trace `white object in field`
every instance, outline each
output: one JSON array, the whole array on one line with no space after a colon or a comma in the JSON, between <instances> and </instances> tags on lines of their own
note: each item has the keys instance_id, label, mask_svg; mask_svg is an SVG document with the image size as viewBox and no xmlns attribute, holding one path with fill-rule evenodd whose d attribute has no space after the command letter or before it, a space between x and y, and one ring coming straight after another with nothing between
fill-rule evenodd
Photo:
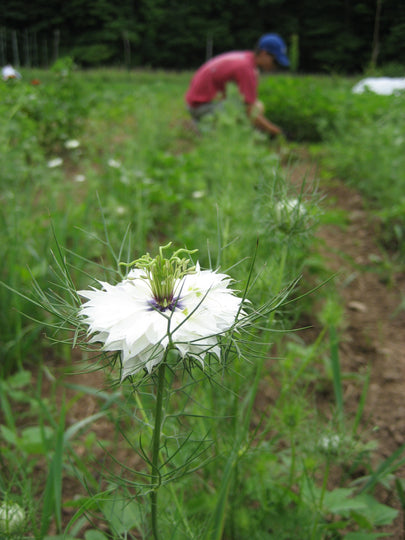
<instances>
[{"instance_id":1,"label":"white object in field","mask_svg":"<svg viewBox=\"0 0 405 540\"><path fill-rule=\"evenodd\" d=\"M275 206L275 214L278 220L281 220L286 217L291 218L291 216L300 217L306 214L306 209L303 204L301 200L297 198L291 198L293 199L282 200L277 202Z\"/></svg>"},{"instance_id":2,"label":"white object in field","mask_svg":"<svg viewBox=\"0 0 405 540\"><path fill-rule=\"evenodd\" d=\"M21 79L21 74L17 71L10 65L7 65L2 68L2 77L4 81L6 81L10 79Z\"/></svg>"},{"instance_id":3,"label":"white object in field","mask_svg":"<svg viewBox=\"0 0 405 540\"><path fill-rule=\"evenodd\" d=\"M360 81L353 87L352 92L358 94L360 94L367 90L380 95L390 95L398 93L398 91L405 90L405 77L401 78L379 77L370 77L364 79Z\"/></svg>"},{"instance_id":4,"label":"white object in field","mask_svg":"<svg viewBox=\"0 0 405 540\"><path fill-rule=\"evenodd\" d=\"M21 528L24 523L25 519L25 515L24 511L18 504L14 503L3 503L0 507L0 533L4 533L8 534L16 532Z\"/></svg>"}]
</instances>

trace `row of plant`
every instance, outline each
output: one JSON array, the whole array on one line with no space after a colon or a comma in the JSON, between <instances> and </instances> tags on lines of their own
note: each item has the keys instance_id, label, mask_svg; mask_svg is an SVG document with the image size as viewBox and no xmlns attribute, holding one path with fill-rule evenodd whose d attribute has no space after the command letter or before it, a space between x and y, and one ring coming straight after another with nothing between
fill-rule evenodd
<instances>
[{"instance_id":1,"label":"row of plant","mask_svg":"<svg viewBox=\"0 0 405 540\"><path fill-rule=\"evenodd\" d=\"M376 467L373 463L373 446L363 438L360 426L365 391L353 421L346 416L337 346L340 307L330 299L318 317L323 330L312 345L305 345L298 333L290 332L309 302L306 287L297 280L305 268L325 279L321 263L308 257L315 227L324 216L317 185L305 179L294 187L280 161L280 147L251 130L235 92L223 113L214 122L206 121L197 133L185 114L183 96L188 74L105 72L71 73L69 61L51 73L33 73L31 78L4 84L0 151L5 165L1 180L2 228L1 319L2 339L0 441L0 528L5 538L84 538L90 540L113 538L267 539L377 538L398 512L378 502L373 493L378 483L388 486L401 459L400 450ZM184 248L189 264L226 273L233 278L232 293L245 311L217 335L203 337L222 354L212 355L200 340L182 361L177 355L176 333L167 328L167 353L154 370L135 371L119 386L120 363L115 350L101 356L98 344L89 348L77 290L101 289L100 281L126 286L127 267L147 270L164 243L173 245L162 252L173 269L177 263L169 251ZM314 390L330 393L330 409L318 412L310 396ZM105 370L105 383L89 384L86 371ZM77 414L82 399L90 399L97 409ZM210 297L209 286L194 309ZM188 314L180 327L187 328L192 318ZM401 496L404 486L397 480L397 493ZM196 275L183 270L182 278ZM367 378L357 380L366 389ZM176 299L169 302L175 312Z\"/></svg>"},{"instance_id":2,"label":"row of plant","mask_svg":"<svg viewBox=\"0 0 405 540\"><path fill-rule=\"evenodd\" d=\"M364 194L380 223L382 243L393 253L397 253L403 261L405 245L404 240L405 229L403 192L405 183L404 169L405 141L403 134L403 121L405 113L405 92L398 92L391 95L379 95L370 91L361 94L353 93L354 80L340 77L299 77L279 76L265 80L262 86L263 101L275 122L282 126L293 140L312 143L323 143L313 149L318 159L322 159L324 168L356 187Z\"/></svg>"}]
</instances>

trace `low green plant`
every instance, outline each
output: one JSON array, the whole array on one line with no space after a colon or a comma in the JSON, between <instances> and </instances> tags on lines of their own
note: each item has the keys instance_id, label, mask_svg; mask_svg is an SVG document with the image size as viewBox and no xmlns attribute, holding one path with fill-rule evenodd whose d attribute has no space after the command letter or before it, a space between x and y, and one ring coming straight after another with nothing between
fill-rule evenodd
<instances>
[{"instance_id":1,"label":"low green plant","mask_svg":"<svg viewBox=\"0 0 405 540\"><path fill-rule=\"evenodd\" d=\"M0 127L0 147L3 163L0 198L8 204L0 223L6 242L2 244L2 327L0 392L1 500L21 506L27 516L23 533L37 538L101 540L124 538L150 538L150 504L155 484L159 483L157 525L163 538L301 539L376 538L395 517L395 511L379 503L374 490L381 484L403 496L396 470L402 463L402 448L380 464L373 464L375 446L362 440L361 420L369 378L340 372L339 351L340 308L334 296L323 313L320 334L309 345L288 331L309 303L309 297L302 298L305 283L295 279L304 271L314 273L316 286L328 279L324 266L311 252L317 223L343 223L341 214L323 211L318 185L304 181L294 190L279 152L279 143L253 131L234 88L223 111L215 120L204 122L198 135L190 129L181 95L190 75L109 70L76 72L66 79L64 61L53 72L35 73L45 86L7 86L8 120ZM232 352L232 362L174 373L165 368L159 452L153 452L156 388L152 380L135 390L131 383L116 387L117 370L106 373L105 389L70 383L68 374L84 368L73 361L71 325L76 311L61 309L73 300L69 290L88 286L89 280L120 281L125 263L165 242L169 236L180 247L199 247L202 266L226 269L236 280L235 288L244 289L261 319L261 327L243 335L243 340ZM343 132L343 127L382 121L387 101L350 95L351 80L277 76L269 80L268 109L270 118L296 130L296 138L321 139L328 131ZM354 419L346 417L343 386L348 375L361 386L362 396ZM97 412L71 419L70 408L83 394L97 403ZM280 291L298 301L275 305L270 314L257 309ZM68 102L70 84L75 85L64 119L57 119L58 88ZM109 440L100 440L91 422L98 419L108 422ZM89 357L85 350L82 359L87 367L101 368L101 356ZM317 409L315 396L328 394L328 411ZM64 495L65 482L81 486L69 501ZM44 91L51 103L47 105L40 95L32 106L29 94ZM41 380L44 374L53 382L44 397ZM45 328L52 329L53 348L43 337ZM81 120L75 116L88 102L93 104ZM251 252L255 252L255 273L249 274ZM284 105L301 99L302 110ZM60 164L50 168L48 151ZM72 399L61 399L64 391L76 393ZM65 145L71 136L77 141L69 150ZM32 292L39 294L39 301L32 303ZM399 198L396 219L401 220Z\"/></svg>"},{"instance_id":2,"label":"low green plant","mask_svg":"<svg viewBox=\"0 0 405 540\"><path fill-rule=\"evenodd\" d=\"M308 77L277 75L264 79L260 85L260 97L264 103L268 115L276 124L280 125L290 138L299 141L319 141L323 139L324 132L332 129L341 108L346 106L347 87L341 79L337 81L332 78L324 79L317 77Z\"/></svg>"},{"instance_id":3,"label":"low green plant","mask_svg":"<svg viewBox=\"0 0 405 540\"><path fill-rule=\"evenodd\" d=\"M63 399L58 404L51 400L51 395L43 396L43 373L39 371L34 395L27 391L34 383L31 371L20 371L0 381L1 422L0 427L1 440L0 479L0 500L19 505L23 514L18 531L22 539L27 532L35 538L41 539L45 537L51 522L54 522L58 531L62 533L62 499L63 477L70 463L88 477L87 481L91 483L91 477L85 463L76 452L76 438L82 435L86 428L95 421L107 415L103 409L68 426L64 420L75 400L69 403ZM24 404L24 414L15 414L15 403ZM41 473L38 477L36 472L40 466ZM54 379L53 384L58 387L58 382ZM114 401L114 396L110 394L109 399ZM55 388L55 392L60 392L60 388Z\"/></svg>"},{"instance_id":4,"label":"low green plant","mask_svg":"<svg viewBox=\"0 0 405 540\"><path fill-rule=\"evenodd\" d=\"M393 96L375 96L371 99L379 101L380 114L365 116L360 120L345 121L335 133L331 133L328 138L327 149L324 162L326 166L332 169L338 175L365 195L365 200L368 206L380 219L380 236L383 243L388 249L399 254L403 258L404 249L403 234L404 229L403 210L403 200L405 140L402 129L402 119L405 113L405 95ZM366 101L371 98L367 93L362 98Z\"/></svg>"}]
</instances>

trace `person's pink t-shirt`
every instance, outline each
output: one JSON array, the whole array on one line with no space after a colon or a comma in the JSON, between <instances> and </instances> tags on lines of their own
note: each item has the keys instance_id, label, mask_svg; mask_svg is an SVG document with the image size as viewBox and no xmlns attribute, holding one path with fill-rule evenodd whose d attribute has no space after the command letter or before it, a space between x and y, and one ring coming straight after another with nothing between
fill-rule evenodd
<instances>
[{"instance_id":1,"label":"person's pink t-shirt","mask_svg":"<svg viewBox=\"0 0 405 540\"><path fill-rule=\"evenodd\" d=\"M236 51L222 54L211 59L204 64L198 69L193 77L186 95L186 101L189 106L197 106L201 104L211 102L219 93L223 98L226 94L226 83L231 82L236 83L240 92L244 98L245 103L250 104L254 103L257 98L257 94L258 76L254 58L254 53L250 51Z\"/></svg>"}]
</instances>

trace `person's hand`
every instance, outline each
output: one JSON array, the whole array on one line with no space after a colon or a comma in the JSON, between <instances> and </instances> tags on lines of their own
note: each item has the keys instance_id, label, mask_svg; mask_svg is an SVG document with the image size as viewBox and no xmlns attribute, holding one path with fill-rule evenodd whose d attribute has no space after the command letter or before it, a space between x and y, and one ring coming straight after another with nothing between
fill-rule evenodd
<instances>
[{"instance_id":1,"label":"person's hand","mask_svg":"<svg viewBox=\"0 0 405 540\"><path fill-rule=\"evenodd\" d=\"M277 130L272 130L269 134L270 138L276 140L280 140L287 139L283 130L279 129Z\"/></svg>"},{"instance_id":2,"label":"person's hand","mask_svg":"<svg viewBox=\"0 0 405 540\"><path fill-rule=\"evenodd\" d=\"M290 132L288 131L282 130L280 137L286 141L292 141L294 140Z\"/></svg>"}]
</instances>

